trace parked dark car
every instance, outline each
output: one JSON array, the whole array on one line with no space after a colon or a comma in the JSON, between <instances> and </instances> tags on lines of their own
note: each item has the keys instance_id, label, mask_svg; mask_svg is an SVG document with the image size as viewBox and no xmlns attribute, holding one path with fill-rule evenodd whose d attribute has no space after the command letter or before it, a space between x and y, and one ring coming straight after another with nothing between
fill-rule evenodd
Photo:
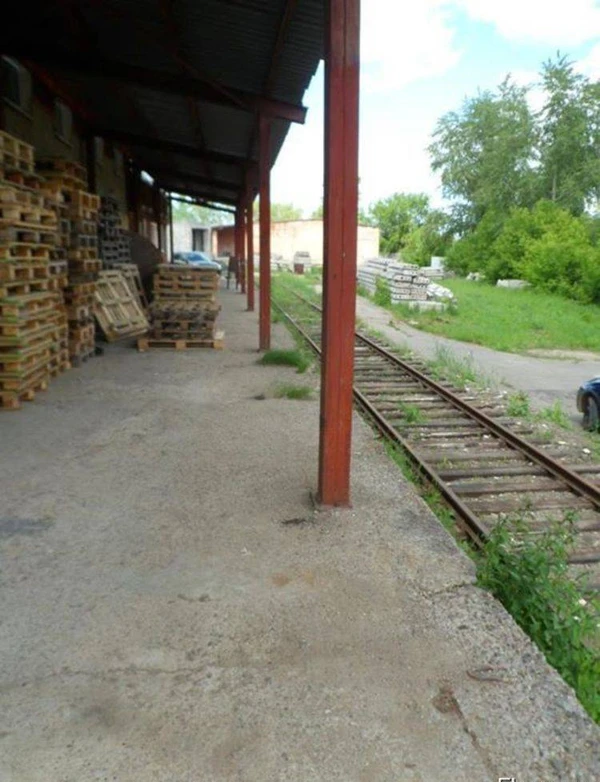
<instances>
[{"instance_id":1,"label":"parked dark car","mask_svg":"<svg viewBox=\"0 0 600 782\"><path fill-rule=\"evenodd\" d=\"M212 260L206 253L199 251L191 251L187 252L176 252L173 256L173 262L177 265L189 265L197 268L212 269L218 270L220 272L222 271L222 267L220 263Z\"/></svg>"},{"instance_id":2,"label":"parked dark car","mask_svg":"<svg viewBox=\"0 0 600 782\"><path fill-rule=\"evenodd\" d=\"M596 377L581 385L577 393L577 409L584 414L582 424L584 429L588 431L597 431L600 425L600 377Z\"/></svg>"}]
</instances>

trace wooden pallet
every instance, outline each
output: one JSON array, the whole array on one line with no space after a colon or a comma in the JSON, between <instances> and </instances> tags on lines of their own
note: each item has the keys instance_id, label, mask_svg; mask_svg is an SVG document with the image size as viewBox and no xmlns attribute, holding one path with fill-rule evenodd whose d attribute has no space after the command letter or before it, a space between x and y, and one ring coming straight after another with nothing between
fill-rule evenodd
<instances>
[{"instance_id":1,"label":"wooden pallet","mask_svg":"<svg viewBox=\"0 0 600 782\"><path fill-rule=\"evenodd\" d=\"M9 352L4 350L0 350L0 387L10 390L18 389L22 383L24 378L28 377L40 369L44 367L51 357L51 345L48 341L44 346L28 354L17 351Z\"/></svg>"},{"instance_id":2,"label":"wooden pallet","mask_svg":"<svg viewBox=\"0 0 600 782\"><path fill-rule=\"evenodd\" d=\"M98 275L102 270L102 263L100 260L90 259L77 259L69 258L69 273L71 274Z\"/></svg>"},{"instance_id":3,"label":"wooden pallet","mask_svg":"<svg viewBox=\"0 0 600 782\"><path fill-rule=\"evenodd\" d=\"M67 175L71 175L83 180L87 179L87 171L85 166L78 162L57 156L46 156L37 158L36 165L39 171L46 172L46 176L53 172L59 174L63 173Z\"/></svg>"},{"instance_id":4,"label":"wooden pallet","mask_svg":"<svg viewBox=\"0 0 600 782\"><path fill-rule=\"evenodd\" d=\"M47 262L39 263L0 263L0 283L7 281L26 281L40 279L48 279L50 276Z\"/></svg>"},{"instance_id":5,"label":"wooden pallet","mask_svg":"<svg viewBox=\"0 0 600 782\"><path fill-rule=\"evenodd\" d=\"M58 301L57 294L50 292L43 292L26 295L0 299L0 319L4 320L9 319L18 320L24 318L29 318L35 315L40 315L42 311L50 311L57 305Z\"/></svg>"},{"instance_id":6,"label":"wooden pallet","mask_svg":"<svg viewBox=\"0 0 600 782\"><path fill-rule=\"evenodd\" d=\"M16 350L20 353L27 351L36 349L50 340L56 338L59 326L54 317L50 315L48 319L36 321L30 321L22 325L8 324L2 324L2 330L7 328L7 333L0 332L0 351L6 348ZM29 326L29 323L35 323L34 327Z\"/></svg>"},{"instance_id":7,"label":"wooden pallet","mask_svg":"<svg viewBox=\"0 0 600 782\"><path fill-rule=\"evenodd\" d=\"M136 264L126 263L116 263L111 265L111 270L120 271L126 279L130 289L139 302L140 306L145 313L148 309L149 305L142 282L139 268Z\"/></svg>"},{"instance_id":8,"label":"wooden pallet","mask_svg":"<svg viewBox=\"0 0 600 782\"><path fill-rule=\"evenodd\" d=\"M157 339L145 337L138 338L137 345L138 351L144 352L151 348L167 348L177 350L183 350L195 348L201 348L224 349L224 331L218 331L211 339L171 339L165 338Z\"/></svg>"},{"instance_id":9,"label":"wooden pallet","mask_svg":"<svg viewBox=\"0 0 600 782\"><path fill-rule=\"evenodd\" d=\"M0 151L0 158L3 162L4 167L9 168L13 167L28 172L32 172L34 168L34 147L9 134L4 131L0 131L1 144Z\"/></svg>"},{"instance_id":10,"label":"wooden pallet","mask_svg":"<svg viewBox=\"0 0 600 782\"><path fill-rule=\"evenodd\" d=\"M0 245L19 244L27 244L53 246L57 243L57 234L54 228L21 222L8 222L4 220L0 220Z\"/></svg>"},{"instance_id":11,"label":"wooden pallet","mask_svg":"<svg viewBox=\"0 0 600 782\"><path fill-rule=\"evenodd\" d=\"M119 270L106 270L100 273L97 283L95 316L106 338L110 342L127 337L136 336L146 332L149 326L148 321L138 299L137 294L132 291L126 279Z\"/></svg>"},{"instance_id":12,"label":"wooden pallet","mask_svg":"<svg viewBox=\"0 0 600 782\"><path fill-rule=\"evenodd\" d=\"M44 178L35 172L21 168L9 167L4 163L4 182L24 187L30 189L36 189L41 191L41 187L44 182Z\"/></svg>"},{"instance_id":13,"label":"wooden pallet","mask_svg":"<svg viewBox=\"0 0 600 782\"><path fill-rule=\"evenodd\" d=\"M20 206L25 208L29 207L48 208L47 200L41 192L21 187L14 184L0 183L0 204L3 206Z\"/></svg>"},{"instance_id":14,"label":"wooden pallet","mask_svg":"<svg viewBox=\"0 0 600 782\"><path fill-rule=\"evenodd\" d=\"M0 390L0 408L11 410L15 410L20 409L22 401L33 401L37 393L47 390L48 384L48 370L44 370L43 376L41 376L29 387L21 391L10 391Z\"/></svg>"}]
</instances>

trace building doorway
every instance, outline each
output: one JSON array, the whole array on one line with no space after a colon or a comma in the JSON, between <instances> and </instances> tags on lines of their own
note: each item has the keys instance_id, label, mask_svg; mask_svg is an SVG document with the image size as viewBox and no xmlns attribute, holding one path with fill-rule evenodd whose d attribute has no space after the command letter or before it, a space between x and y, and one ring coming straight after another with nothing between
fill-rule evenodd
<instances>
[{"instance_id":1,"label":"building doorway","mask_svg":"<svg viewBox=\"0 0 600 782\"><path fill-rule=\"evenodd\" d=\"M200 228L192 228L192 250L204 252L207 248L207 241L208 229Z\"/></svg>"}]
</instances>

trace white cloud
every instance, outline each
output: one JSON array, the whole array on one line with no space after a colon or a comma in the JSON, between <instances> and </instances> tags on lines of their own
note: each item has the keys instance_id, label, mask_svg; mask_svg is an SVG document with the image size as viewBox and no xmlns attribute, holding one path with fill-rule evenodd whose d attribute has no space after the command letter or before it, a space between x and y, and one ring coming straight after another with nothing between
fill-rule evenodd
<instances>
[{"instance_id":1,"label":"white cloud","mask_svg":"<svg viewBox=\"0 0 600 782\"><path fill-rule=\"evenodd\" d=\"M473 19L494 25L498 32L507 39L523 42L533 42L558 46L574 46L584 43L600 36L600 4L595 0L515 0L452 0L453 5L463 10Z\"/></svg>"},{"instance_id":2,"label":"white cloud","mask_svg":"<svg viewBox=\"0 0 600 782\"><path fill-rule=\"evenodd\" d=\"M600 44L596 44L590 51L586 57L579 61L578 66L578 70L586 76L592 79L596 80L600 79Z\"/></svg>"},{"instance_id":3,"label":"white cloud","mask_svg":"<svg viewBox=\"0 0 600 782\"><path fill-rule=\"evenodd\" d=\"M540 84L540 76L538 72L530 70L515 70L510 74L513 81L518 85L528 87L527 99L529 104L530 109L534 112L539 112L544 106L546 99L546 93Z\"/></svg>"},{"instance_id":4,"label":"white cloud","mask_svg":"<svg viewBox=\"0 0 600 782\"><path fill-rule=\"evenodd\" d=\"M446 5L448 0L418 0L412 3L401 0L369 0L362 5L361 36L361 49L362 89L368 92L380 92L396 90L418 80L443 74L458 62L461 54L454 47L453 40L454 32L448 24Z\"/></svg>"}]
</instances>

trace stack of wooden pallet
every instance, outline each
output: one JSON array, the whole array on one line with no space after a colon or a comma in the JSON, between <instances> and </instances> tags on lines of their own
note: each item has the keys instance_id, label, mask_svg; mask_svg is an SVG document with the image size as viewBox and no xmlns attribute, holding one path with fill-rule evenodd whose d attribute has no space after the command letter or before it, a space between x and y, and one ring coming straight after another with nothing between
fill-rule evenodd
<instances>
[{"instance_id":1,"label":"stack of wooden pallet","mask_svg":"<svg viewBox=\"0 0 600 782\"><path fill-rule=\"evenodd\" d=\"M154 277L154 298L150 308L150 329L148 337L138 339L138 349L143 350L153 347L171 347L177 349L196 347L223 348L224 333L215 331L216 319L220 308L216 300L219 282L219 274L217 270L197 269L190 267L160 265Z\"/></svg>"},{"instance_id":2,"label":"stack of wooden pallet","mask_svg":"<svg viewBox=\"0 0 600 782\"><path fill-rule=\"evenodd\" d=\"M100 254L105 266L114 267L119 264L131 264L131 251L129 238L121 226L121 219L118 201L113 197L108 196L101 199L101 206L99 214L99 226Z\"/></svg>"},{"instance_id":3,"label":"stack of wooden pallet","mask_svg":"<svg viewBox=\"0 0 600 782\"><path fill-rule=\"evenodd\" d=\"M0 167L6 180L0 183L0 403L2 407L17 409L23 400L33 399L36 392L46 388L50 377L68 366L68 359L65 355L65 315L59 291L50 271L50 255L57 239L57 222L55 212L49 208L39 188L39 180L34 173L33 148L1 132Z\"/></svg>"},{"instance_id":4,"label":"stack of wooden pallet","mask_svg":"<svg viewBox=\"0 0 600 782\"><path fill-rule=\"evenodd\" d=\"M100 204L99 197L87 192L87 176L85 167L78 163L61 158L45 158L37 161L37 169L44 177L43 190L52 201L58 217L59 231L59 242L53 258L57 275L62 277L67 271L68 279L63 291L68 314L69 352L71 364L77 366L95 353L95 336L94 317L96 281L102 266L98 251L98 212Z\"/></svg>"}]
</instances>

